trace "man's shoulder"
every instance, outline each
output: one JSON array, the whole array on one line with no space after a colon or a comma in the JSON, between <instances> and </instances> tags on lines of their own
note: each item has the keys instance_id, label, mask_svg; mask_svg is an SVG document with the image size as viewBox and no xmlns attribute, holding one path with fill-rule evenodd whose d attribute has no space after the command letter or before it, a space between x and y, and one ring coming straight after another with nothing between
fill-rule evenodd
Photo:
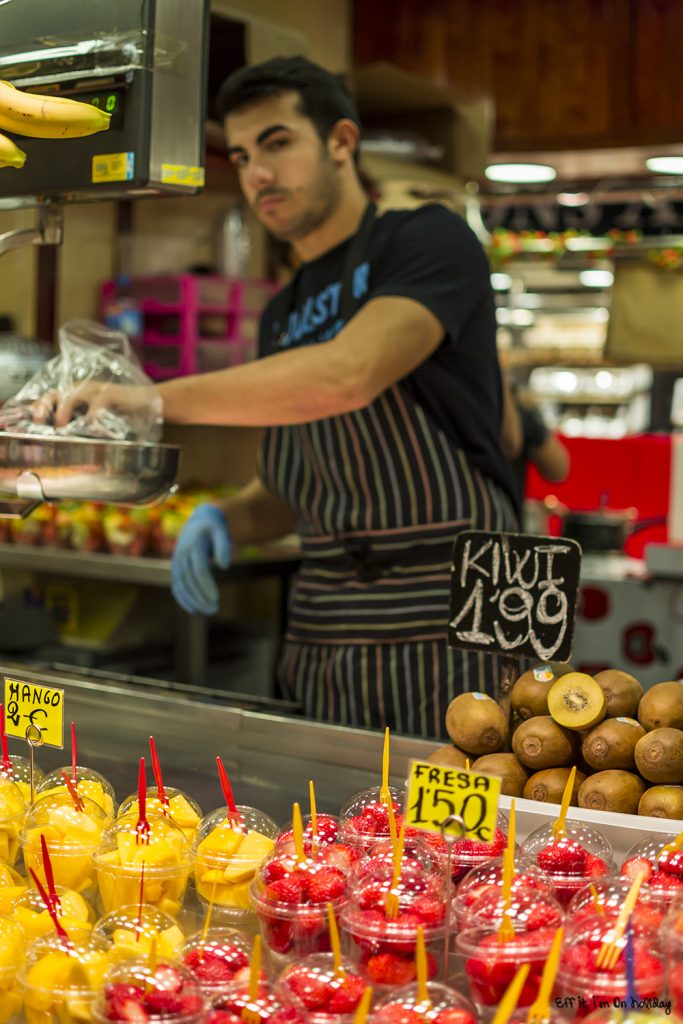
<instances>
[{"instance_id":1,"label":"man's shoulder","mask_svg":"<svg viewBox=\"0 0 683 1024\"><path fill-rule=\"evenodd\" d=\"M404 227L413 227L417 229L433 230L435 226L442 226L446 229L457 230L464 228L469 231L463 218L442 204L438 203L430 203L411 209L387 209L377 219L378 228L388 231L392 231Z\"/></svg>"}]
</instances>

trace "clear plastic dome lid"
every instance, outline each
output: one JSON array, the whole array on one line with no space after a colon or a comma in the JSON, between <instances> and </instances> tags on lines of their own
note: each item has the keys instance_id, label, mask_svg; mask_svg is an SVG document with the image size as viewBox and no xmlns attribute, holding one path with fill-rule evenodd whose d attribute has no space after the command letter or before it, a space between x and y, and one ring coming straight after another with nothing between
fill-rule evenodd
<instances>
[{"instance_id":1,"label":"clear plastic dome lid","mask_svg":"<svg viewBox=\"0 0 683 1024\"><path fill-rule=\"evenodd\" d=\"M30 803L31 770L29 760L19 755L9 754L9 766L0 758L0 777L5 778L17 784L21 790L26 804ZM39 766L34 765L33 778L35 791L41 784L46 776Z\"/></svg>"},{"instance_id":2,"label":"clear plastic dome lid","mask_svg":"<svg viewBox=\"0 0 683 1024\"><path fill-rule=\"evenodd\" d=\"M302 820L303 828L303 838L305 846L311 844L314 838L317 843L323 845L328 845L339 840L339 835L342 824L342 820L334 815L319 813L316 817L315 837L313 830L313 821L311 815L304 816ZM278 843L293 841L292 821L290 820L283 830L279 832L276 841Z\"/></svg>"},{"instance_id":3,"label":"clear plastic dome lid","mask_svg":"<svg viewBox=\"0 0 683 1024\"><path fill-rule=\"evenodd\" d=\"M110 866L116 868L138 870L144 862L146 871L186 867L190 862L190 846L182 830L168 818L152 814L147 814L148 832L142 831L137 814L128 814L114 820L102 834L100 845L95 857L98 866Z\"/></svg>"},{"instance_id":4,"label":"clear plastic dome lid","mask_svg":"<svg viewBox=\"0 0 683 1024\"><path fill-rule=\"evenodd\" d=\"M390 865L377 864L374 870L353 881L347 905L342 912L341 922L344 928L356 936L379 939L389 942L405 939L416 939L418 926L422 926L426 940L443 935L446 927L446 903L444 880L417 864L402 869L397 886L393 887L393 870ZM391 891L398 895L398 915L394 920L386 912L386 896Z\"/></svg>"},{"instance_id":5,"label":"clear plastic dome lid","mask_svg":"<svg viewBox=\"0 0 683 1024\"><path fill-rule=\"evenodd\" d=\"M621 876L631 881L640 873L644 873L643 885L656 891L671 900L683 894L683 849L666 850L666 847L677 839L676 835L669 833L655 833L633 845L624 859L620 872Z\"/></svg>"},{"instance_id":6,"label":"clear plastic dome lid","mask_svg":"<svg viewBox=\"0 0 683 1024\"><path fill-rule=\"evenodd\" d=\"M16 977L27 1007L33 1007L34 998L33 993L42 993L40 1008L43 1009L42 1000L48 995L55 999L66 997L92 997L100 987L109 966L106 952L93 940L68 939L55 935L45 938L37 939L27 948L25 961Z\"/></svg>"},{"instance_id":7,"label":"clear plastic dome lid","mask_svg":"<svg viewBox=\"0 0 683 1024\"><path fill-rule=\"evenodd\" d=\"M178 959L185 939L184 933L173 917L154 906L148 904L123 906L102 916L93 929L93 937L109 950L110 959L137 957L149 954L154 944L159 957L163 959Z\"/></svg>"},{"instance_id":8,"label":"clear plastic dome lid","mask_svg":"<svg viewBox=\"0 0 683 1024\"><path fill-rule=\"evenodd\" d=\"M538 867L553 879L598 878L608 873L613 867L613 852L610 844L602 832L586 823L571 819L566 819L564 834L558 839L553 835L552 824L542 825L530 833L521 845L521 854L535 860Z\"/></svg>"},{"instance_id":9,"label":"clear plastic dome lid","mask_svg":"<svg viewBox=\"0 0 683 1024\"><path fill-rule=\"evenodd\" d=\"M0 778L0 822L16 822L23 818L26 811L26 804L22 793L19 787L15 782L5 778Z\"/></svg>"},{"instance_id":10,"label":"clear plastic dome lid","mask_svg":"<svg viewBox=\"0 0 683 1024\"><path fill-rule=\"evenodd\" d=\"M49 850L59 847L61 851L71 848L75 851L92 850L98 847L103 830L110 819L101 806L86 796L79 795L79 803L77 807L68 789L64 787L44 794L33 804L26 816L21 834L22 845L40 843L40 835L44 836Z\"/></svg>"},{"instance_id":11,"label":"clear plastic dome lid","mask_svg":"<svg viewBox=\"0 0 683 1024\"><path fill-rule=\"evenodd\" d=\"M168 803L162 803L156 787L150 787L147 791L146 808L147 812L168 817L181 828L191 843L195 832L201 821L203 813L200 806L193 798L183 791L170 786L163 789ZM124 799L119 808L118 816L138 813L138 799L137 792Z\"/></svg>"},{"instance_id":12,"label":"clear plastic dome lid","mask_svg":"<svg viewBox=\"0 0 683 1024\"><path fill-rule=\"evenodd\" d=\"M401 988L380 998L371 1017L372 1024L451 1024L477 1024L478 1016L474 1007L467 998L448 986L433 981L427 983L428 1005L419 1000L418 986L414 983Z\"/></svg>"},{"instance_id":13,"label":"clear plastic dome lid","mask_svg":"<svg viewBox=\"0 0 683 1024\"><path fill-rule=\"evenodd\" d=\"M298 1002L312 1019L319 1020L347 1016L352 1017L368 983L361 975L356 966L349 961L342 960L342 973L335 969L334 956L329 952L310 955L287 966L281 974L275 986L276 995Z\"/></svg>"},{"instance_id":14,"label":"clear plastic dome lid","mask_svg":"<svg viewBox=\"0 0 683 1024\"><path fill-rule=\"evenodd\" d=\"M246 862L254 869L272 852L279 829L276 823L265 813L254 807L237 805L238 817L234 816L227 807L223 806L209 813L201 820L195 836L193 848L197 856L210 865L223 866L228 862L235 860Z\"/></svg>"},{"instance_id":15,"label":"clear plastic dome lid","mask_svg":"<svg viewBox=\"0 0 683 1024\"><path fill-rule=\"evenodd\" d=\"M609 877L601 879L581 888L572 898L567 908L568 928L574 931L582 929L585 923L597 915L609 917L614 921L617 917L631 887L632 882L626 878ZM667 901L653 889L641 888L630 918L635 935L660 931L667 913Z\"/></svg>"},{"instance_id":16,"label":"clear plastic dome lid","mask_svg":"<svg viewBox=\"0 0 683 1024\"><path fill-rule=\"evenodd\" d=\"M339 815L342 822L342 834L360 836L363 843L371 844L374 842L390 838L389 816L387 807L380 800L381 787L375 786L354 794L342 807ZM401 828L402 810L405 793L396 787L389 786L389 792L392 800L397 830Z\"/></svg>"},{"instance_id":17,"label":"clear plastic dome lid","mask_svg":"<svg viewBox=\"0 0 683 1024\"><path fill-rule=\"evenodd\" d=\"M182 963L205 992L223 990L231 985L243 983L248 979L251 948L251 943L247 935L236 929L215 927L209 929L205 936L202 932L198 932L189 937L182 947L181 954Z\"/></svg>"},{"instance_id":18,"label":"clear plastic dome lid","mask_svg":"<svg viewBox=\"0 0 683 1024\"><path fill-rule=\"evenodd\" d=\"M57 897L56 914L62 926L72 939L87 939L92 931L94 919L93 911L84 898L78 893L60 886L54 886ZM38 890L30 887L14 900L12 914L16 922L20 925L28 940L50 935L54 933L54 925L50 914Z\"/></svg>"},{"instance_id":19,"label":"clear plastic dome lid","mask_svg":"<svg viewBox=\"0 0 683 1024\"><path fill-rule=\"evenodd\" d=\"M442 854L427 839L429 834L424 832L413 832L405 837L402 858L402 869L412 870L421 869L426 872L442 877L445 872L446 862ZM380 865L392 870L394 862L394 848L391 840L387 839L366 849L353 868L354 878L360 878L372 872Z\"/></svg>"},{"instance_id":20,"label":"clear plastic dome lid","mask_svg":"<svg viewBox=\"0 0 683 1024\"><path fill-rule=\"evenodd\" d=\"M518 963L546 958L550 950L555 934L555 928L540 928L529 930L522 914L512 917L514 935L502 941L499 935L499 924L465 928L456 934L456 950L468 961L474 961L483 964L483 976L489 973L497 962ZM465 967L468 974L477 973L472 971L472 963L466 963Z\"/></svg>"},{"instance_id":21,"label":"clear plastic dome lid","mask_svg":"<svg viewBox=\"0 0 683 1024\"><path fill-rule=\"evenodd\" d=\"M507 817L499 811L497 817L496 826L492 836L487 841L468 838L465 837L453 840L450 844L452 862L462 866L475 866L486 860L495 858L501 855L507 847L507 834L509 823Z\"/></svg>"},{"instance_id":22,"label":"clear plastic dome lid","mask_svg":"<svg viewBox=\"0 0 683 1024\"><path fill-rule=\"evenodd\" d=\"M305 1024L307 1017L298 1003L285 1001L282 993L276 995L273 986L262 977L256 999L251 999L247 985L235 984L227 991L212 998L206 1018L206 1024L239 1024L242 1020L242 1011L247 1008L254 1013L262 1024ZM234 1016L234 1022L229 1018Z\"/></svg>"},{"instance_id":23,"label":"clear plastic dome lid","mask_svg":"<svg viewBox=\"0 0 683 1024\"><path fill-rule=\"evenodd\" d=\"M93 769L83 766L77 766L75 771L76 779L76 788L79 794L92 800L101 807L110 819L114 816L116 805L114 788L109 780L105 776ZM68 765L51 771L43 780L38 787L38 794L42 796L54 790L67 789L62 773L66 774L70 781L73 777L72 766Z\"/></svg>"},{"instance_id":24,"label":"clear plastic dome lid","mask_svg":"<svg viewBox=\"0 0 683 1024\"><path fill-rule=\"evenodd\" d=\"M8 973L16 973L24 960L25 936L19 924L7 915L0 915L0 977L6 977Z\"/></svg>"},{"instance_id":25,"label":"clear plastic dome lid","mask_svg":"<svg viewBox=\"0 0 683 1024\"><path fill-rule=\"evenodd\" d=\"M297 855L294 843L284 842L277 846L261 866L251 886L251 894L257 905L278 908L279 912L295 914L303 907L317 906L324 911L328 902L338 907L346 900L348 888L348 874L337 864L336 845L318 847L300 860Z\"/></svg>"},{"instance_id":26,"label":"clear plastic dome lid","mask_svg":"<svg viewBox=\"0 0 683 1024\"><path fill-rule=\"evenodd\" d=\"M597 962L602 945L612 939L615 920L612 914L595 914L576 921L572 917L567 918L558 975L573 992L583 992L585 986L586 994L600 992L604 982L604 990L609 990L615 981L624 983L626 976L625 950L626 940L624 936L618 943L619 954L616 966L611 968L604 963L599 967ZM643 978L665 980L659 936L648 929L644 934L634 934L633 943L634 965L636 983Z\"/></svg>"},{"instance_id":27,"label":"clear plastic dome lid","mask_svg":"<svg viewBox=\"0 0 683 1024\"><path fill-rule=\"evenodd\" d=\"M503 873L503 857L499 856L472 868L460 881L453 904L456 922L460 923L473 905L485 896L499 895L502 887ZM511 892L515 894L531 891L553 897L554 891L552 882L547 875L539 869L531 859L519 855L515 857Z\"/></svg>"},{"instance_id":28,"label":"clear plastic dome lid","mask_svg":"<svg viewBox=\"0 0 683 1024\"><path fill-rule=\"evenodd\" d=\"M532 933L539 930L556 929L561 925L564 919L564 912L560 904L553 896L541 891L525 888L512 890L508 911L508 915L518 933ZM461 925L463 929L478 927L499 926L502 922L506 907L501 890L493 890L481 895L466 911Z\"/></svg>"},{"instance_id":29,"label":"clear plastic dome lid","mask_svg":"<svg viewBox=\"0 0 683 1024\"><path fill-rule=\"evenodd\" d=\"M161 961L155 964L151 963L149 958L141 959L131 959L113 966L107 974L103 990L99 993L94 1009L96 1018L103 1018L110 1021L153 1020L175 1021L201 1019L205 1009L203 996L199 987L189 971L179 964Z\"/></svg>"}]
</instances>

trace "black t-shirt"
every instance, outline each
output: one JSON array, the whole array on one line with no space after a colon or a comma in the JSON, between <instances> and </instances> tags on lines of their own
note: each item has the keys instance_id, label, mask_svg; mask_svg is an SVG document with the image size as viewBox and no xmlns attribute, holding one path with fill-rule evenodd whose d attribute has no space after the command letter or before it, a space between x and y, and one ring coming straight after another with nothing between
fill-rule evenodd
<instances>
[{"instance_id":1,"label":"black t-shirt","mask_svg":"<svg viewBox=\"0 0 683 1024\"><path fill-rule=\"evenodd\" d=\"M366 302L382 296L403 296L421 303L437 317L444 329L444 337L437 350L401 382L436 425L452 438L473 465L499 483L514 500L515 490L509 465L501 452L502 384L496 348L495 307L486 256L474 233L460 217L440 205L427 205L411 211L389 211L375 220L366 251L353 271L353 295L357 309ZM261 322L259 352L261 356L289 348L331 340L345 325L340 318L341 278L349 239L299 268L292 285L274 297L264 311Z\"/></svg>"}]
</instances>

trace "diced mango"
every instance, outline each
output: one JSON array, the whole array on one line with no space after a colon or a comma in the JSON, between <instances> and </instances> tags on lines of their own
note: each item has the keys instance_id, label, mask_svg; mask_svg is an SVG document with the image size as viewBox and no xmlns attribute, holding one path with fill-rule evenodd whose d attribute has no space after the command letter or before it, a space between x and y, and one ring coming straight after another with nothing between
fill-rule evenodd
<instances>
[{"instance_id":1,"label":"diced mango","mask_svg":"<svg viewBox=\"0 0 683 1024\"><path fill-rule=\"evenodd\" d=\"M245 837L244 833L233 828L228 822L224 822L207 835L199 845L197 850L198 854L215 855L229 857L235 855Z\"/></svg>"},{"instance_id":2,"label":"diced mango","mask_svg":"<svg viewBox=\"0 0 683 1024\"><path fill-rule=\"evenodd\" d=\"M0 993L0 1024L3 1024L13 1016L20 1013L22 1005L22 1001L19 995L13 991L4 991Z\"/></svg>"},{"instance_id":3,"label":"diced mango","mask_svg":"<svg viewBox=\"0 0 683 1024\"><path fill-rule=\"evenodd\" d=\"M256 861L258 866L272 850L275 842L257 831L251 831L246 834L240 847L239 852L240 859L248 859Z\"/></svg>"}]
</instances>

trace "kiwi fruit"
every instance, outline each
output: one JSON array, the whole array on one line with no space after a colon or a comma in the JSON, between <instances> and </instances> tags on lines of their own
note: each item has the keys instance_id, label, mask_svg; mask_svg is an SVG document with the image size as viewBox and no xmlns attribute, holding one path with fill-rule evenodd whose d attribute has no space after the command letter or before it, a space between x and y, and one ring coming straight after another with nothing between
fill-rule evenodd
<instances>
[{"instance_id":1,"label":"kiwi fruit","mask_svg":"<svg viewBox=\"0 0 683 1024\"><path fill-rule=\"evenodd\" d=\"M656 817L674 819L683 819L683 786L665 785L651 786L642 796L638 808L638 814Z\"/></svg>"},{"instance_id":2,"label":"kiwi fruit","mask_svg":"<svg viewBox=\"0 0 683 1024\"><path fill-rule=\"evenodd\" d=\"M520 719L525 720L537 716L543 716L548 714L548 704L547 699L549 690L558 677L549 663L541 663L521 675L514 685L511 692L511 701L512 707Z\"/></svg>"},{"instance_id":3,"label":"kiwi fruit","mask_svg":"<svg viewBox=\"0 0 683 1024\"><path fill-rule=\"evenodd\" d=\"M579 789L579 807L589 809L630 814L636 814L642 797L646 789L646 784L639 776L631 772L619 770L606 770L587 777Z\"/></svg>"},{"instance_id":4,"label":"kiwi fruit","mask_svg":"<svg viewBox=\"0 0 683 1024\"><path fill-rule=\"evenodd\" d=\"M663 727L648 732L637 743L635 749L635 759L638 772L649 782L679 785L683 782L683 732L675 728Z\"/></svg>"},{"instance_id":5,"label":"kiwi fruit","mask_svg":"<svg viewBox=\"0 0 683 1024\"><path fill-rule=\"evenodd\" d=\"M646 691L639 703L637 715L639 721L647 731L663 728L683 729L683 680L658 683Z\"/></svg>"},{"instance_id":6,"label":"kiwi fruit","mask_svg":"<svg viewBox=\"0 0 683 1024\"><path fill-rule=\"evenodd\" d=\"M427 759L429 762L456 768L465 768L468 755L452 744L446 744L431 753Z\"/></svg>"},{"instance_id":7,"label":"kiwi fruit","mask_svg":"<svg viewBox=\"0 0 683 1024\"><path fill-rule=\"evenodd\" d=\"M548 695L548 706L550 714L557 723L563 727L579 731L589 729L600 722L605 717L606 703L603 691L591 676L578 672L573 672L560 677L552 686Z\"/></svg>"},{"instance_id":8,"label":"kiwi fruit","mask_svg":"<svg viewBox=\"0 0 683 1024\"><path fill-rule=\"evenodd\" d=\"M527 781L522 794L525 798L542 802L557 804L561 803L571 768L550 768L533 774ZM586 778L585 774L577 770L570 804L578 807L578 791L580 786Z\"/></svg>"},{"instance_id":9,"label":"kiwi fruit","mask_svg":"<svg viewBox=\"0 0 683 1024\"><path fill-rule=\"evenodd\" d=\"M495 753L489 755L485 755L477 759L472 766L472 770L496 776L501 779L501 794L513 797L521 797L529 774L512 753Z\"/></svg>"},{"instance_id":10,"label":"kiwi fruit","mask_svg":"<svg viewBox=\"0 0 683 1024\"><path fill-rule=\"evenodd\" d=\"M634 753L636 744L646 733L644 729L635 719L623 717L617 718L606 718L584 737L582 745L582 757L594 771L617 770L635 771L636 766Z\"/></svg>"},{"instance_id":11,"label":"kiwi fruit","mask_svg":"<svg viewBox=\"0 0 683 1024\"><path fill-rule=\"evenodd\" d=\"M639 704L643 694L643 688L637 679L628 673L614 669L606 669L593 677L603 690L606 704L606 718L615 718L619 717L636 718Z\"/></svg>"},{"instance_id":12,"label":"kiwi fruit","mask_svg":"<svg viewBox=\"0 0 683 1024\"><path fill-rule=\"evenodd\" d=\"M498 752L505 746L508 735L508 722L507 717L495 701L487 695L482 693L467 692L459 695L450 702L446 714L446 729L453 743L459 748L469 754L481 755Z\"/></svg>"},{"instance_id":13,"label":"kiwi fruit","mask_svg":"<svg viewBox=\"0 0 683 1024\"><path fill-rule=\"evenodd\" d=\"M573 763L578 752L579 742L575 734L563 728L549 716L537 716L519 724L512 737L512 746L514 754L523 765L536 771L547 768L562 767Z\"/></svg>"}]
</instances>

